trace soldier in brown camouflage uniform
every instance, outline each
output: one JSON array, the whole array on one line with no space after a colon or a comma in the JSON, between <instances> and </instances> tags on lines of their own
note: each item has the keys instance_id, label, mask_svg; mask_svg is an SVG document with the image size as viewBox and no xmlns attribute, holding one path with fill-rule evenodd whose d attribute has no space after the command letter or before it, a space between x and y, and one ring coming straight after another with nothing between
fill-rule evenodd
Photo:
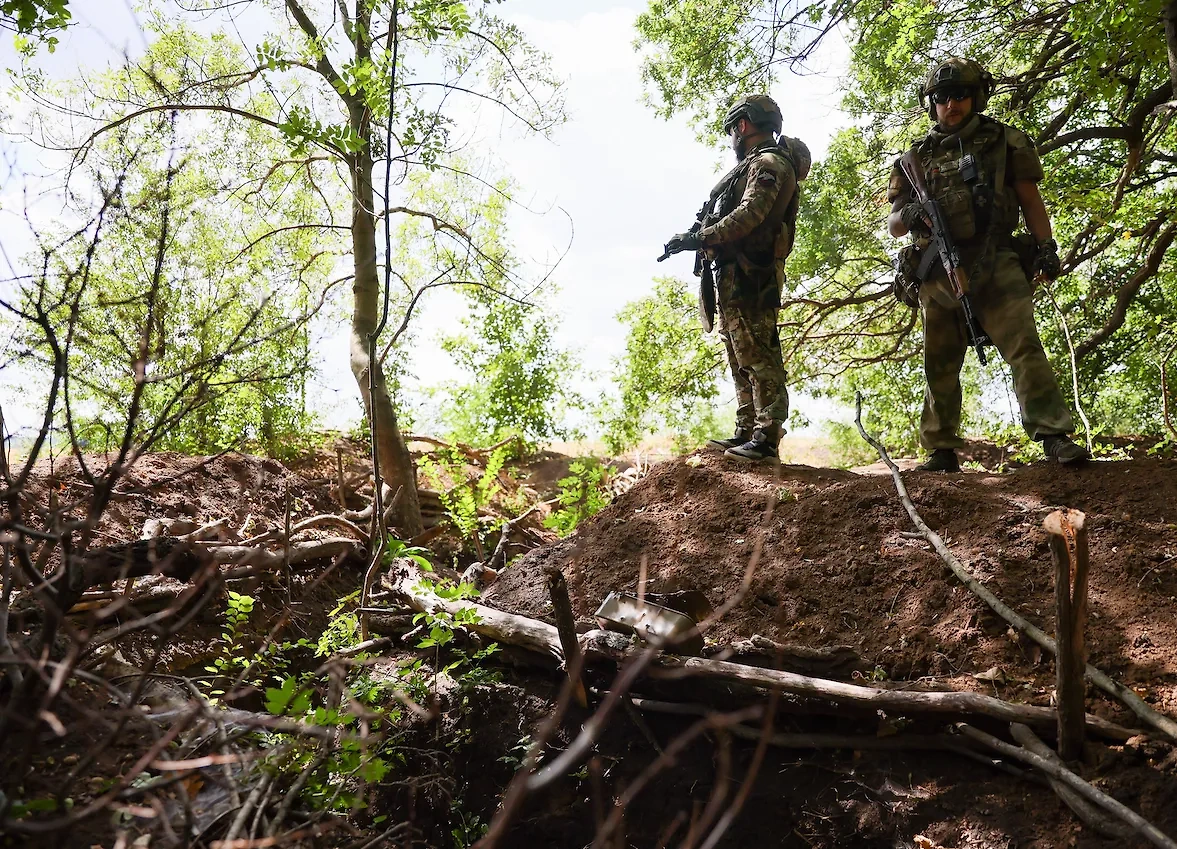
<instances>
[{"instance_id":1,"label":"soldier in brown camouflage uniform","mask_svg":"<svg viewBox=\"0 0 1177 849\"><path fill-rule=\"evenodd\" d=\"M696 230L674 236L667 245L667 254L685 250L702 251L701 261L711 263L718 300L718 326L725 345L737 397L736 431L733 438L710 441L736 459L756 461L774 459L788 413L788 393L777 324L785 260L792 246L798 201L797 184L808 173L809 153L801 141L780 136L783 120L777 104L768 96L756 95L739 99L725 116L724 129L730 134L739 164L713 188ZM702 285L710 286L706 274Z\"/></svg>"},{"instance_id":2,"label":"soldier in brown camouflage uniform","mask_svg":"<svg viewBox=\"0 0 1177 849\"><path fill-rule=\"evenodd\" d=\"M1012 370L1023 425L1032 439L1042 441L1046 454L1064 464L1087 459L1087 452L1066 436L1073 428L1072 418L1041 344L1034 320L1030 276L1054 280L1061 267L1047 212L1038 188L1044 174L1032 141L1022 133L982 114L993 88L993 77L975 61L952 58L934 68L922 90L934 128L914 149L923 165L931 196L939 201L960 254L971 275L969 294L981 325ZM917 293L924 326L925 399L919 438L932 455L919 469L929 471L957 471L962 395L959 375L968 345L962 310L951 290L938 257L930 257L931 265ZM888 196L892 206L888 229L895 238L911 233L916 247L926 247L931 230L909 182L897 162L891 174ZM1032 267L1027 274L1013 248L1012 234L1023 216L1035 246Z\"/></svg>"}]
</instances>

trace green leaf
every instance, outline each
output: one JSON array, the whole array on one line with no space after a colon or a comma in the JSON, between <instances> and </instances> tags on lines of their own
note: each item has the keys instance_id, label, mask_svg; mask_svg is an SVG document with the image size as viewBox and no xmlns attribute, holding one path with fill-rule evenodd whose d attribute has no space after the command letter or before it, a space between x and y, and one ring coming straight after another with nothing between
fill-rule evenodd
<instances>
[{"instance_id":1,"label":"green leaf","mask_svg":"<svg viewBox=\"0 0 1177 849\"><path fill-rule=\"evenodd\" d=\"M15 803L10 807L9 815L14 818L23 818L32 813L57 811L58 807L57 799L50 797L46 797L22 803Z\"/></svg>"}]
</instances>

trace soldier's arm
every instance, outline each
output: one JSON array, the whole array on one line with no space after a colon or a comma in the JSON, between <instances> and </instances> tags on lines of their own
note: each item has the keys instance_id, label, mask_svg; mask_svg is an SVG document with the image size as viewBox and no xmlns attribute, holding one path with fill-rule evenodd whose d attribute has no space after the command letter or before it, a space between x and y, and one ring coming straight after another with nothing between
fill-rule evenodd
<instances>
[{"instance_id":1,"label":"soldier's arm","mask_svg":"<svg viewBox=\"0 0 1177 849\"><path fill-rule=\"evenodd\" d=\"M733 211L714 224L700 230L699 235L704 245L709 247L738 240L750 234L765 218L771 210L780 192L785 192L788 198L795 191L796 181L791 168L780 159L770 155L761 155L749 167L747 185L739 203Z\"/></svg>"},{"instance_id":2,"label":"soldier's arm","mask_svg":"<svg viewBox=\"0 0 1177 849\"><path fill-rule=\"evenodd\" d=\"M888 191L888 199L891 203L891 210L887 222L890 235L897 238L909 234L909 229L902 220L900 213L903 208L912 198L912 187L897 163L893 167L889 180Z\"/></svg>"},{"instance_id":3,"label":"soldier's arm","mask_svg":"<svg viewBox=\"0 0 1177 849\"><path fill-rule=\"evenodd\" d=\"M1032 140L1019 130L1010 127L1005 130L1008 149L1007 170L1030 234L1040 243L1052 237L1052 227L1038 185L1044 177L1041 162Z\"/></svg>"},{"instance_id":4,"label":"soldier's arm","mask_svg":"<svg viewBox=\"0 0 1177 849\"><path fill-rule=\"evenodd\" d=\"M1040 243L1052 237L1052 229L1051 222L1038 186L1036 182L1028 180L1019 180L1014 183L1014 188L1020 204L1027 228L1036 241Z\"/></svg>"},{"instance_id":5,"label":"soldier's arm","mask_svg":"<svg viewBox=\"0 0 1177 849\"><path fill-rule=\"evenodd\" d=\"M888 230L891 236L898 238L908 234L909 230L902 220L901 216L901 212L904 206L908 203L908 199L903 197L896 197L892 202L891 211L888 217Z\"/></svg>"}]
</instances>

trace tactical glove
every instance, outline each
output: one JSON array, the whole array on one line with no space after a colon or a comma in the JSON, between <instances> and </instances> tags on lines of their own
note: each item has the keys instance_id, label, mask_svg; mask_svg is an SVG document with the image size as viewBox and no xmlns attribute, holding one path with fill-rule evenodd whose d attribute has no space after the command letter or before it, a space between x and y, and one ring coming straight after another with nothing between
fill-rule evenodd
<instances>
[{"instance_id":1,"label":"tactical glove","mask_svg":"<svg viewBox=\"0 0 1177 849\"><path fill-rule=\"evenodd\" d=\"M674 236L669 240L665 247L666 251L672 254L687 251L696 251L702 248L702 241L696 232L692 232L688 231Z\"/></svg>"},{"instance_id":2,"label":"tactical glove","mask_svg":"<svg viewBox=\"0 0 1177 849\"><path fill-rule=\"evenodd\" d=\"M1058 253L1058 247L1056 241L1052 238L1043 241L1038 246L1033 266L1034 277L1043 276L1051 281L1056 280L1061 271L1061 263Z\"/></svg>"},{"instance_id":3,"label":"tactical glove","mask_svg":"<svg viewBox=\"0 0 1177 849\"><path fill-rule=\"evenodd\" d=\"M926 214L921 204L915 202L911 202L903 206L900 212L900 217L903 223L910 233L930 234L931 231L926 219Z\"/></svg>"}]
</instances>

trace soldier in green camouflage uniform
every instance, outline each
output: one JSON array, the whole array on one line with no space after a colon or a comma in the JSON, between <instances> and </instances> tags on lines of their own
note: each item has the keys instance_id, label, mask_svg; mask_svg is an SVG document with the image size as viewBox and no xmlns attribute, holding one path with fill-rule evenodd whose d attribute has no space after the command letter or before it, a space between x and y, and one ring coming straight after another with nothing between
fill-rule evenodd
<instances>
[{"instance_id":1,"label":"soldier in green camouflage uniform","mask_svg":"<svg viewBox=\"0 0 1177 849\"><path fill-rule=\"evenodd\" d=\"M684 250L702 251L701 262L712 263L718 306L717 326L723 339L737 396L736 432L732 439L710 441L734 458L755 461L774 459L788 413L788 393L777 324L785 260L792 246L798 201L797 184L808 173L809 153L801 141L780 136L783 120L775 101L765 95L755 95L738 100L725 116L724 129L730 134L739 163L713 188L696 230L673 237L667 245L668 254Z\"/></svg>"},{"instance_id":2,"label":"soldier in green camouflage uniform","mask_svg":"<svg viewBox=\"0 0 1177 849\"><path fill-rule=\"evenodd\" d=\"M1063 464L1086 459L1088 453L1066 436L1073 428L1072 418L1038 336L1033 313L1031 276L1053 280L1061 269L1048 215L1037 186L1044 174L1032 141L1021 132L981 114L993 89L993 77L975 61L952 58L935 67L922 90L935 126L914 149L923 165L930 193L941 205L970 278L970 296L980 324L1011 368L1024 428L1032 439L1042 441L1046 453ZM932 456L918 468L928 471L957 471L962 396L959 374L969 345L962 310L953 294L939 257L929 257L931 264L917 294L924 327L925 398L919 440ZM915 249L927 248L931 228L898 161L891 173L888 196L892 206L888 229L894 237L912 233ZM1023 216L1034 243L1032 267L1028 274L1013 247L1012 233Z\"/></svg>"}]
</instances>

